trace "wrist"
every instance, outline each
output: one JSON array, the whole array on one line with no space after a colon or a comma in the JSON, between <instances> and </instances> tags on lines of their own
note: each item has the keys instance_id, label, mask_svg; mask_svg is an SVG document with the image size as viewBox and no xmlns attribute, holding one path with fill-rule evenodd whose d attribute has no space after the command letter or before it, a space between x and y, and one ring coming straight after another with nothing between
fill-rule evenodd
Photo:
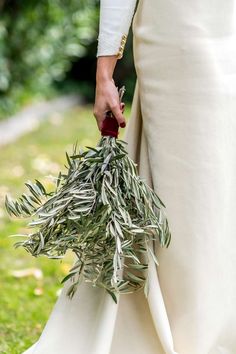
<instances>
[{"instance_id":1,"label":"wrist","mask_svg":"<svg viewBox=\"0 0 236 354\"><path fill-rule=\"evenodd\" d=\"M111 80L113 79L113 75L117 60L117 56L116 55L112 55L110 56L102 56L98 57L97 61L96 80L97 81L104 81Z\"/></svg>"}]
</instances>

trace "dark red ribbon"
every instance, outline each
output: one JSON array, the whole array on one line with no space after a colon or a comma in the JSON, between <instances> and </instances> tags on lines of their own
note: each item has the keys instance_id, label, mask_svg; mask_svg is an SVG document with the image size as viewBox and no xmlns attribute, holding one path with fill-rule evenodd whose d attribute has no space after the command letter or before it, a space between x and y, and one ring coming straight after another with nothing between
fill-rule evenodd
<instances>
[{"instance_id":1,"label":"dark red ribbon","mask_svg":"<svg viewBox=\"0 0 236 354\"><path fill-rule=\"evenodd\" d=\"M117 138L119 133L118 131L119 129L119 125L116 119L111 112L112 111L108 111L104 120L103 121L102 129L101 130L101 135L104 136L109 136Z\"/></svg>"}]
</instances>

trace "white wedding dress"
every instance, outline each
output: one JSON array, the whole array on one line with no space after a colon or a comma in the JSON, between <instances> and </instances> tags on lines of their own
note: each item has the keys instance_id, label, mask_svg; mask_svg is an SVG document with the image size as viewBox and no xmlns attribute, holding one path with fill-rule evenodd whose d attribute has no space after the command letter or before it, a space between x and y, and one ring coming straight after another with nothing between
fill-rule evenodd
<instances>
[{"instance_id":1,"label":"white wedding dress","mask_svg":"<svg viewBox=\"0 0 236 354\"><path fill-rule=\"evenodd\" d=\"M160 266L150 263L150 291L147 300L142 291L129 295L121 295L117 306L104 290L94 288L86 283L82 284L72 301L66 297L67 282L54 307L40 338L25 354L174 354L236 354L236 217L236 44L235 0L142 0L138 2L131 0L102 0L101 4L100 31L97 56L118 54L122 36L127 35L132 18L134 60L137 76L131 114L125 134L129 155L139 164L139 172L156 191L165 204L172 236L169 248L156 248Z\"/></svg>"}]
</instances>

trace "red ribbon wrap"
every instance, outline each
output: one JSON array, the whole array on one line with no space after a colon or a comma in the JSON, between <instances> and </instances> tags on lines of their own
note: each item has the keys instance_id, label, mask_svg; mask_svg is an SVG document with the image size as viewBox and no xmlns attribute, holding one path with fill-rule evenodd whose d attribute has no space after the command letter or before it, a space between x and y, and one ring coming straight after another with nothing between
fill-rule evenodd
<instances>
[{"instance_id":1,"label":"red ribbon wrap","mask_svg":"<svg viewBox=\"0 0 236 354\"><path fill-rule=\"evenodd\" d=\"M118 136L119 125L116 119L110 111L106 113L106 116L104 120L103 119L103 123L101 131L101 135L104 136L109 136L117 138Z\"/></svg>"}]
</instances>

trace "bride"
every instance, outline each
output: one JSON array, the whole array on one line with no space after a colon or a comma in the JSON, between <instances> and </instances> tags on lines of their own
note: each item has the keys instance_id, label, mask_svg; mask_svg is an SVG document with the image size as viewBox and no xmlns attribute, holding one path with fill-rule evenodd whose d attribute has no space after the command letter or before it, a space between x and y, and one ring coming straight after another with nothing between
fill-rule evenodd
<instances>
[{"instance_id":1,"label":"bride","mask_svg":"<svg viewBox=\"0 0 236 354\"><path fill-rule=\"evenodd\" d=\"M124 138L128 143L128 153L138 164L140 174L154 188L164 202L173 238L168 249L157 248L160 266L150 263L150 291L147 299L143 292L120 296L116 305L104 289L94 288L89 283L82 283L72 301L65 294L70 282L66 282L38 341L27 350L24 354L174 354L236 354L236 313L235 309L236 295L236 220L234 215L236 208L236 59L235 0L222 1L214 0L195 1L151 0L100 0L100 22L97 53L96 96L93 113L100 131L105 111L111 109L122 128L126 123L113 78L116 62L122 58L129 29L132 21L134 61L137 77L130 118L127 125Z\"/></svg>"}]
</instances>

